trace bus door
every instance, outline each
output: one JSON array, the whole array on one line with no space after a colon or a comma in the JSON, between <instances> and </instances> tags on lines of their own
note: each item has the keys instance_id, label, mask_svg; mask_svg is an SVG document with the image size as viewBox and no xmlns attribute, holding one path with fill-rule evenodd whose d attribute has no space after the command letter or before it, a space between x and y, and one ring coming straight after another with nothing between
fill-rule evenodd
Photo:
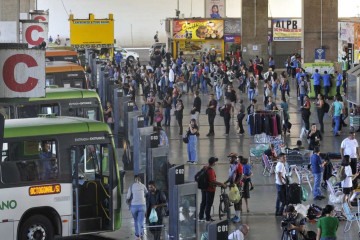
<instances>
[{"instance_id":1,"label":"bus door","mask_svg":"<svg viewBox=\"0 0 360 240\"><path fill-rule=\"evenodd\" d=\"M72 146L71 155L73 174L73 187L74 191L73 204L73 233L78 234L90 232L105 231L109 231L114 230L113 204L112 183L114 178L112 171L110 171L110 161L114 159L109 154L110 145L106 144L87 144L89 145Z\"/></svg>"}]
</instances>

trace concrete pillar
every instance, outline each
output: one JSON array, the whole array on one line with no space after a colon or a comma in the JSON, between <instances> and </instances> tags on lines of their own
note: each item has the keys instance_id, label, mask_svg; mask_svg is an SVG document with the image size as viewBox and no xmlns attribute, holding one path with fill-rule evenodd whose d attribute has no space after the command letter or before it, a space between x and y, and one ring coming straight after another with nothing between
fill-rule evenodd
<instances>
[{"instance_id":1,"label":"concrete pillar","mask_svg":"<svg viewBox=\"0 0 360 240\"><path fill-rule=\"evenodd\" d=\"M310 62L314 62L315 52L314 54L316 48L325 48L325 57L327 62L337 62L338 46L338 38L337 34L338 30L338 0L302 0L302 19L303 23L302 28L302 55L304 63Z\"/></svg>"},{"instance_id":2,"label":"concrete pillar","mask_svg":"<svg viewBox=\"0 0 360 240\"><path fill-rule=\"evenodd\" d=\"M20 0L20 13L29 13L30 11L31 10L35 10L35 4L36 0Z\"/></svg>"},{"instance_id":3,"label":"concrete pillar","mask_svg":"<svg viewBox=\"0 0 360 240\"><path fill-rule=\"evenodd\" d=\"M242 29L242 52L243 58L246 64L249 59L253 59L257 55L264 58L265 63L267 62L268 52L268 0L242 0L242 25L241 23Z\"/></svg>"},{"instance_id":4,"label":"concrete pillar","mask_svg":"<svg viewBox=\"0 0 360 240\"><path fill-rule=\"evenodd\" d=\"M19 33L19 16L20 4L20 0L0 0L0 21L7 21L16 22L16 32ZM17 42L19 42L19 37L17 34Z\"/></svg>"}]
</instances>

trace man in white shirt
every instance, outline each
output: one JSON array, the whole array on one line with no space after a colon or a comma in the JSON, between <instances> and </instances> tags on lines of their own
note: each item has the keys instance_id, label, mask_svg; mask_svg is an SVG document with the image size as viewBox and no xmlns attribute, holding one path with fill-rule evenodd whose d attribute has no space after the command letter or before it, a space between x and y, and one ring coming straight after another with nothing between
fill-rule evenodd
<instances>
[{"instance_id":1,"label":"man in white shirt","mask_svg":"<svg viewBox=\"0 0 360 240\"><path fill-rule=\"evenodd\" d=\"M357 171L357 159L359 155L359 147L358 142L355 138L355 132L351 131L350 130L349 136L342 141L340 150L342 159L344 158L344 155L349 155L351 160L350 163L350 164L352 171L353 176Z\"/></svg>"},{"instance_id":2,"label":"man in white shirt","mask_svg":"<svg viewBox=\"0 0 360 240\"><path fill-rule=\"evenodd\" d=\"M286 161L286 157L284 153L280 153L278 161L275 168L275 180L277 191L276 207L276 211L275 215L278 216L282 216L285 204L285 195L286 179L285 181L286 173L285 163Z\"/></svg>"},{"instance_id":3,"label":"man in white shirt","mask_svg":"<svg viewBox=\"0 0 360 240\"><path fill-rule=\"evenodd\" d=\"M249 230L249 226L246 224L241 224L239 227L239 229L234 231L235 232L230 233L228 237L228 240L244 240L246 235L248 234Z\"/></svg>"},{"instance_id":4,"label":"man in white shirt","mask_svg":"<svg viewBox=\"0 0 360 240\"><path fill-rule=\"evenodd\" d=\"M169 87L172 88L173 88L173 86L175 79L175 73L173 68L170 68L169 73Z\"/></svg>"}]
</instances>

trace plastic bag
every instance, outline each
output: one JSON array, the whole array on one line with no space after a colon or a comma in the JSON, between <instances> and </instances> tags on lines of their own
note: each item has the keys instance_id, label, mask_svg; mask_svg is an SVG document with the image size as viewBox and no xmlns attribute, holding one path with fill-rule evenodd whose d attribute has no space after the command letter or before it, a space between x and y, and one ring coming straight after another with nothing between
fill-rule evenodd
<instances>
[{"instance_id":1,"label":"plastic bag","mask_svg":"<svg viewBox=\"0 0 360 240\"><path fill-rule=\"evenodd\" d=\"M236 186L232 186L234 187L230 187L230 190L228 195L229 197L230 202L237 203L239 202L241 197L240 198L240 193L238 187Z\"/></svg>"},{"instance_id":2,"label":"plastic bag","mask_svg":"<svg viewBox=\"0 0 360 240\"><path fill-rule=\"evenodd\" d=\"M308 197L308 191L306 190L307 189L302 186L301 188L302 190L302 201L307 201Z\"/></svg>"},{"instance_id":3,"label":"plastic bag","mask_svg":"<svg viewBox=\"0 0 360 240\"><path fill-rule=\"evenodd\" d=\"M158 220L157 212L156 212L155 208L152 208L149 218L149 222L152 223L156 223Z\"/></svg>"}]
</instances>

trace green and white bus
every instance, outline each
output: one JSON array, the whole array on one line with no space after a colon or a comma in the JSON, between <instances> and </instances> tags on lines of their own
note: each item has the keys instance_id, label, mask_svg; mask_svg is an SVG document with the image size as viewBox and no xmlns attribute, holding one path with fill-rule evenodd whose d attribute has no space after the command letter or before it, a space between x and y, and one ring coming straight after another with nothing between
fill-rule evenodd
<instances>
[{"instance_id":1,"label":"green and white bus","mask_svg":"<svg viewBox=\"0 0 360 240\"><path fill-rule=\"evenodd\" d=\"M103 109L98 94L94 91L84 89L72 88L46 88L46 97L32 98L14 98L0 99L0 112L4 115L6 119L29 118L36 117L40 114L54 114L57 116L70 116L86 118L95 120L104 121Z\"/></svg>"},{"instance_id":2,"label":"green and white bus","mask_svg":"<svg viewBox=\"0 0 360 240\"><path fill-rule=\"evenodd\" d=\"M108 124L101 122L82 118L68 117L53 117L51 118L36 118L5 120L5 125L0 168L0 238L5 240L51 240L57 237L62 237L119 230L121 224L121 198L119 173L112 134Z\"/></svg>"}]
</instances>

